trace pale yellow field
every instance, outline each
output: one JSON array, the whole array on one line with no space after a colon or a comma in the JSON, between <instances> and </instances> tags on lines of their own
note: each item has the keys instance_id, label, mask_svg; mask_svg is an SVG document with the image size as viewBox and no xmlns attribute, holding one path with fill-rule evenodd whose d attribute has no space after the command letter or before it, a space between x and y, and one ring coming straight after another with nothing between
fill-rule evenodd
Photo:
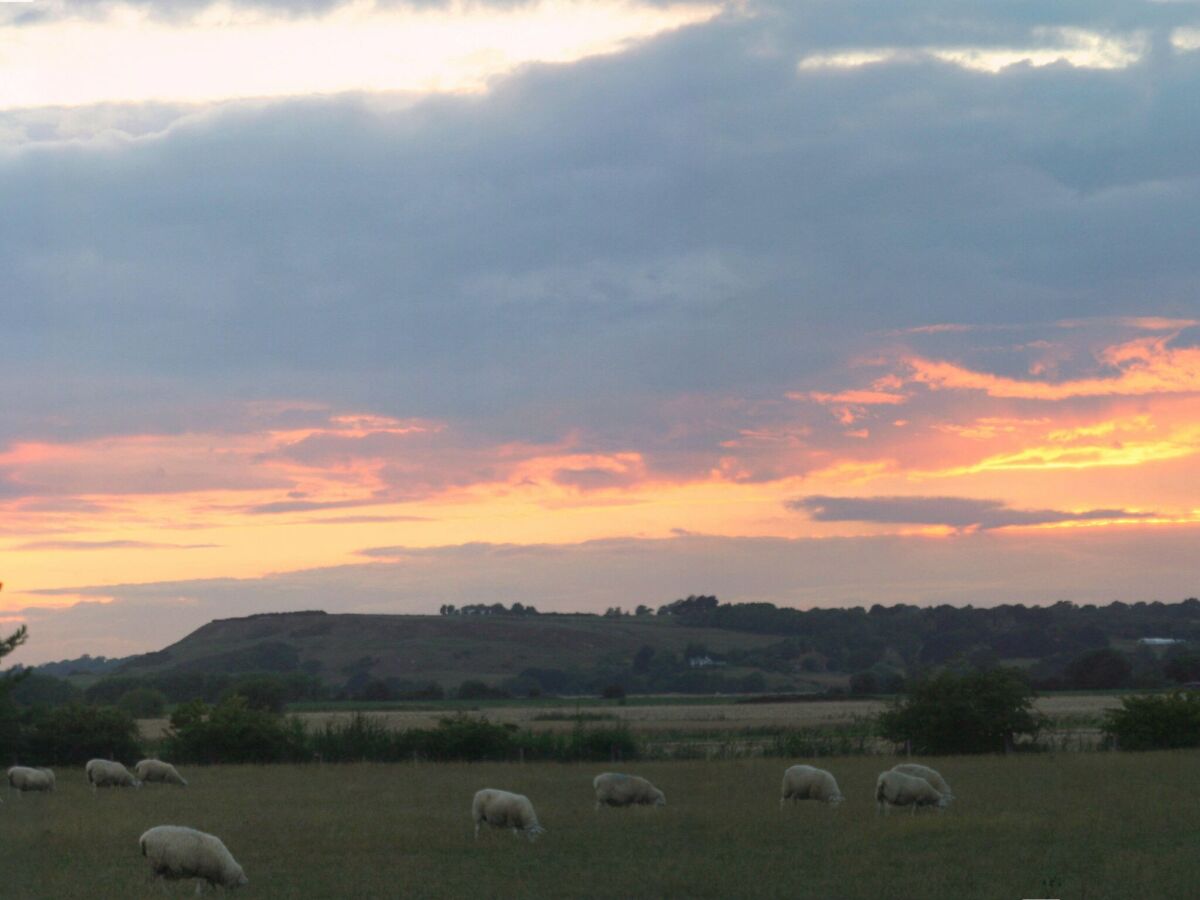
<instances>
[{"instance_id":1,"label":"pale yellow field","mask_svg":"<svg viewBox=\"0 0 1200 900\"><path fill-rule=\"evenodd\" d=\"M805 703L728 704L580 707L580 713L613 716L637 732L686 731L737 731L753 728L785 727L800 728L851 724L876 714L885 708L885 702L874 700L843 700ZM1066 727L1086 733L1094 733L1103 710L1119 707L1119 697L1111 695L1054 695L1037 698L1036 707L1052 718L1058 728ZM575 726L570 718L574 711L571 707L550 707L524 706L490 707L477 713L496 723L508 723L537 730L568 730ZM451 712L424 710L367 711L371 718L381 720L393 729L430 728ZM300 713L299 717L314 727L354 716L353 712L329 711ZM151 740L161 737L168 723L166 719L148 719L138 721L142 736ZM563 717L548 721L537 718L548 714Z\"/></svg>"}]
</instances>

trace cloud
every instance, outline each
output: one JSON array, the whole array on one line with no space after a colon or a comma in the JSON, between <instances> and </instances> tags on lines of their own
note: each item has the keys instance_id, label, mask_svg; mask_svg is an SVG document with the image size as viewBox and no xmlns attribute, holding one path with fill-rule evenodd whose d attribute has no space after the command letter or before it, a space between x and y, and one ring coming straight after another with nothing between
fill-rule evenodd
<instances>
[{"instance_id":1,"label":"cloud","mask_svg":"<svg viewBox=\"0 0 1200 900\"><path fill-rule=\"evenodd\" d=\"M1010 508L1003 501L957 497L919 496L837 497L813 495L784 501L787 508L807 513L814 520L824 522L863 522L897 524L942 525L958 529L976 529L983 530L1073 522L1150 519L1158 515L1151 512L1135 512L1119 509L1095 509L1073 512L1045 509L1031 510Z\"/></svg>"},{"instance_id":2,"label":"cloud","mask_svg":"<svg viewBox=\"0 0 1200 900\"><path fill-rule=\"evenodd\" d=\"M912 357L906 360L911 380L937 390L981 390L994 397L1047 400L1061 400L1079 397L1181 393L1200 393L1200 347L1171 347L1170 342L1173 336L1144 338L1106 348L1100 353L1098 361L1114 373L1105 376L1054 382L1015 379L971 370L953 363Z\"/></svg>"},{"instance_id":3,"label":"cloud","mask_svg":"<svg viewBox=\"0 0 1200 900\"><path fill-rule=\"evenodd\" d=\"M118 549L202 549L213 548L220 545L206 543L184 544L127 540L44 540L23 543L15 547L16 550L37 551L96 551Z\"/></svg>"}]
</instances>

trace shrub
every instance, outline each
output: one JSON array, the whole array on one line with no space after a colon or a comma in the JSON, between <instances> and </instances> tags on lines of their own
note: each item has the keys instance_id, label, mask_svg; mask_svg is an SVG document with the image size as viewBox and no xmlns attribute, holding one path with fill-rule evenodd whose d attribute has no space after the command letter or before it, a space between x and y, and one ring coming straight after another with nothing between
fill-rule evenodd
<instances>
[{"instance_id":1,"label":"shrub","mask_svg":"<svg viewBox=\"0 0 1200 900\"><path fill-rule=\"evenodd\" d=\"M53 707L82 702L83 694L77 687L62 679L36 671L29 671L27 675L13 685L10 692L11 699L20 707Z\"/></svg>"},{"instance_id":2,"label":"shrub","mask_svg":"<svg viewBox=\"0 0 1200 900\"><path fill-rule=\"evenodd\" d=\"M1072 660L1067 666L1064 674L1068 684L1077 689L1109 690L1129 686L1133 670L1132 662L1125 655L1111 648L1101 648L1086 652Z\"/></svg>"},{"instance_id":3,"label":"shrub","mask_svg":"<svg viewBox=\"0 0 1200 900\"><path fill-rule=\"evenodd\" d=\"M264 763L298 761L310 758L303 726L298 719L286 719L272 712L251 707L245 697L235 694L213 708L201 701L194 701L177 708L171 718L171 727L165 742L165 752L168 757L184 762L207 764L226 763Z\"/></svg>"},{"instance_id":4,"label":"shrub","mask_svg":"<svg viewBox=\"0 0 1200 900\"><path fill-rule=\"evenodd\" d=\"M1200 747L1200 694L1177 692L1172 694L1123 697L1121 709L1105 711L1104 731L1122 750L1143 750Z\"/></svg>"},{"instance_id":5,"label":"shrub","mask_svg":"<svg viewBox=\"0 0 1200 900\"><path fill-rule=\"evenodd\" d=\"M869 670L852 674L849 680L850 692L855 695L867 695L874 694L879 692L878 681L875 674Z\"/></svg>"},{"instance_id":6,"label":"shrub","mask_svg":"<svg viewBox=\"0 0 1200 900\"><path fill-rule=\"evenodd\" d=\"M504 699L510 696L507 691L491 687L479 680L469 680L462 682L456 693L457 698L467 700L490 699Z\"/></svg>"},{"instance_id":7,"label":"shrub","mask_svg":"<svg viewBox=\"0 0 1200 900\"><path fill-rule=\"evenodd\" d=\"M280 678L269 675L245 676L235 682L227 692L225 697L238 696L244 698L246 705L251 709L280 713L284 710L286 699L286 687Z\"/></svg>"},{"instance_id":8,"label":"shrub","mask_svg":"<svg viewBox=\"0 0 1200 900\"><path fill-rule=\"evenodd\" d=\"M97 757L115 759L132 760L141 755L136 724L128 713L114 707L99 707L71 704L53 709L46 710L35 716L32 730L28 737L29 758L39 761L38 765L51 764L67 765L83 763Z\"/></svg>"},{"instance_id":9,"label":"shrub","mask_svg":"<svg viewBox=\"0 0 1200 900\"><path fill-rule=\"evenodd\" d=\"M460 761L494 760L498 761L512 758L516 749L514 738L516 726L490 723L486 719L458 716L440 719L436 730L411 730L403 734L411 737L412 749L425 758L441 761L447 760Z\"/></svg>"},{"instance_id":10,"label":"shrub","mask_svg":"<svg viewBox=\"0 0 1200 900\"><path fill-rule=\"evenodd\" d=\"M877 722L881 736L896 743L911 742L913 752L939 754L1000 752L1012 747L1016 734L1028 734L1035 737L1047 720L1033 709L1034 694L1023 674L1017 670L999 668L988 671L959 674L947 671L911 683L909 694L878 717Z\"/></svg>"},{"instance_id":11,"label":"shrub","mask_svg":"<svg viewBox=\"0 0 1200 900\"><path fill-rule=\"evenodd\" d=\"M163 716L166 706L166 696L160 691L146 687L131 689L124 693L117 702L117 706L133 718L155 718Z\"/></svg>"}]
</instances>

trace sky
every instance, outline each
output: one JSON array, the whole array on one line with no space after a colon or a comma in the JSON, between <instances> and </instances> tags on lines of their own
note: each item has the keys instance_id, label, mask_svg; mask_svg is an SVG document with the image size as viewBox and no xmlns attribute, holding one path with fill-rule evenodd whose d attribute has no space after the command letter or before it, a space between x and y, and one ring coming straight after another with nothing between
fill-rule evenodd
<instances>
[{"instance_id":1,"label":"sky","mask_svg":"<svg viewBox=\"0 0 1200 900\"><path fill-rule=\"evenodd\" d=\"M551 611L658 605L695 592L789 606L1180 601L1200 587L1200 2L1133 0L1006 2L843 0L316 0L101 2L37 0L0 7L0 633L27 623L31 638L8 662L157 650L214 618L285 609L430 614L443 604L520 602Z\"/></svg>"}]
</instances>

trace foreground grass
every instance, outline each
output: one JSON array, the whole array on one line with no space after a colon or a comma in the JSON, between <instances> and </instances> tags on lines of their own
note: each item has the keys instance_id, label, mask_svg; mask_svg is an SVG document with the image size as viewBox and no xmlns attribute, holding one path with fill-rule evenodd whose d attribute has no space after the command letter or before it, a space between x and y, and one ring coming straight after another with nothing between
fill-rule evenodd
<instances>
[{"instance_id":1,"label":"foreground grass","mask_svg":"<svg viewBox=\"0 0 1200 900\"><path fill-rule=\"evenodd\" d=\"M155 824L188 824L220 835L252 879L240 896L251 898L543 897L814 898L1069 898L1194 898L1200 878L1200 753L1182 752L941 759L936 762L960 800L946 814L876 816L871 796L876 774L894 761L867 757L818 760L836 775L848 800L836 811L809 802L780 812L777 791L784 764L776 760L652 763L630 766L666 790L667 808L592 811L590 780L601 766L466 764L232 767L191 768L189 789L154 787L92 794L79 770L59 770L57 794L6 797L0 812L0 895L6 898L161 898L136 847L139 833ZM487 785L529 794L549 832L535 845L496 831L473 841L469 807L473 791ZM191 884L169 886L169 895L188 896Z\"/></svg>"}]
</instances>

